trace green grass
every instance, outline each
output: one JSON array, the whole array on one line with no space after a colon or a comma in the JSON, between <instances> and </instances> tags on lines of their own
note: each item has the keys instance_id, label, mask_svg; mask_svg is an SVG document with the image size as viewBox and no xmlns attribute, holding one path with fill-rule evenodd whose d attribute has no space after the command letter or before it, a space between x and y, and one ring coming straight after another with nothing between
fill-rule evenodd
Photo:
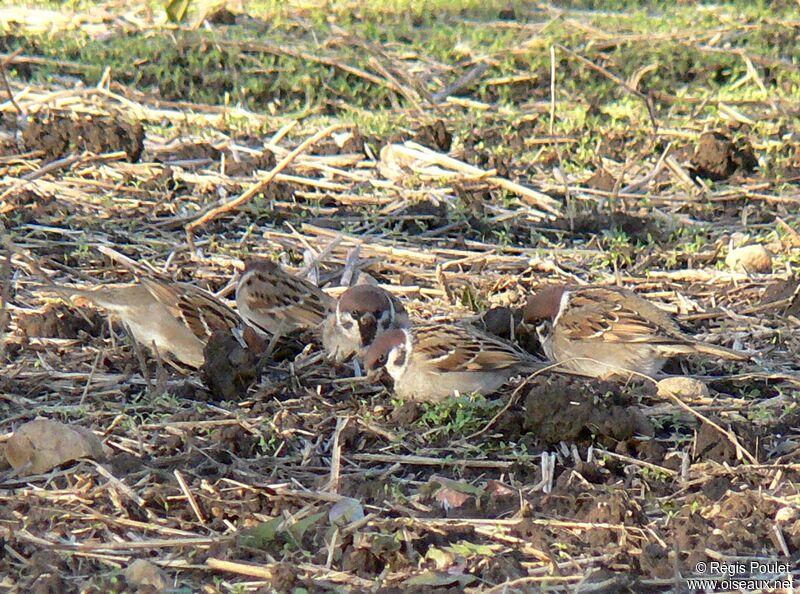
<instances>
[{"instance_id":1,"label":"green grass","mask_svg":"<svg viewBox=\"0 0 800 594\"><path fill-rule=\"evenodd\" d=\"M568 9L558 18L522 2L408 1L399 10L394 2L313 4L270 1L248 3L249 20L239 26L215 26L212 31L160 28L114 33L110 39L95 39L78 30L21 37L7 26L2 48L8 52L21 47L26 54L74 63L73 68L51 64L18 67L13 75L40 83L68 71L93 86L108 66L115 81L167 99L221 105L240 105L252 110L298 116L313 114L344 116L377 133L396 127L394 106L409 107L409 103L388 88L314 59L257 50L252 45L301 51L384 78L373 65L376 59L396 74L414 68L417 91L434 93L460 76L477 60L490 59L491 68L474 87L458 94L523 113L528 102L550 100L550 46L564 45L624 79L651 63L658 68L642 78L641 90L704 99L734 101L763 98L763 91L752 82L739 83L749 70L740 50L752 60L770 90L787 100L800 100L800 74L792 64L800 59L793 29L779 22L784 10L740 2L715 7L673 6L669 3L597 2L567 3L574 8L606 11L588 15L589 24L603 32L608 40L575 26ZM556 67L558 100L569 98L573 104L558 108L555 131L564 134L578 133L590 125L593 116L613 125L647 127L649 118L642 102L566 53L558 51ZM731 45L730 51L700 50L697 43L686 43L690 31L707 39L711 30L728 29L715 49ZM514 75L534 75L534 84L495 84L491 80ZM512 9L520 26L508 27L499 17L505 9ZM384 58L374 49L379 42L396 54ZM55 8L87 7L81 2ZM158 3L150 3L157 16L161 8ZM710 105L703 114L716 118ZM595 104L605 106L593 115Z\"/></svg>"}]
</instances>

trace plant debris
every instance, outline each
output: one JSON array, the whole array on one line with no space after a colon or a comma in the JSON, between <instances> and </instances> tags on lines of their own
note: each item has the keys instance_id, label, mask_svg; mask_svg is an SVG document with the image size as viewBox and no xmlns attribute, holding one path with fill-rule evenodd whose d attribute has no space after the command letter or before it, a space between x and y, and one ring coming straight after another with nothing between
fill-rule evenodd
<instances>
[{"instance_id":1,"label":"plant debris","mask_svg":"<svg viewBox=\"0 0 800 594\"><path fill-rule=\"evenodd\" d=\"M245 15L183 2L185 26L167 25L158 6L71 3L58 8L15 6L1 14L6 96L0 107L0 450L0 590L14 592L119 592L464 594L687 591L700 563L746 563L750 580L749 562L785 564L797 587L800 535L797 496L800 479L800 334L797 109L800 105L796 5L765 2L731 16L732 7L659 2L620 11L618 3L411 3L398 9L381 3L291 2L251 5ZM232 304L235 281L247 257L268 257L336 297L357 278L372 278L403 302L412 317L438 323L467 320L542 355L535 329L517 325L526 296L551 283L624 285L671 312L696 339L740 349L750 359L734 363L703 358L670 361L663 377L619 383L568 376L551 369L513 379L491 399L465 394L434 404L397 401L390 386L324 360L316 333L286 336L268 357L226 335L211 337L199 372L172 369L95 309L76 308L45 291L40 274L72 287L132 282L130 273L102 255L107 247ZM739 237L759 261L741 260Z\"/></svg>"}]
</instances>

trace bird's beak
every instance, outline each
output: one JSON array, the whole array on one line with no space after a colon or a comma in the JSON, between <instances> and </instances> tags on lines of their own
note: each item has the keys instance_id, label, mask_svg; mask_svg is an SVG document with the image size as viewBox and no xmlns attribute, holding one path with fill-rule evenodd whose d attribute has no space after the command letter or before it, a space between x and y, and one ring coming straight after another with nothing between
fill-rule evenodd
<instances>
[{"instance_id":1,"label":"bird's beak","mask_svg":"<svg viewBox=\"0 0 800 594\"><path fill-rule=\"evenodd\" d=\"M374 340L377 333L377 321L372 313L365 313L359 321L359 329L362 345L370 345Z\"/></svg>"},{"instance_id":2,"label":"bird's beak","mask_svg":"<svg viewBox=\"0 0 800 594\"><path fill-rule=\"evenodd\" d=\"M379 381L382 374L382 368L374 368L366 370L366 380L372 383L376 383Z\"/></svg>"}]
</instances>

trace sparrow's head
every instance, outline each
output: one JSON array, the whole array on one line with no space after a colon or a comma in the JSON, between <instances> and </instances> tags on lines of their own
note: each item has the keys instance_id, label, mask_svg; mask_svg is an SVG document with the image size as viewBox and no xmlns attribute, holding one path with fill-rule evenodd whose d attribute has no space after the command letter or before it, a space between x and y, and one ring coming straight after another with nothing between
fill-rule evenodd
<instances>
[{"instance_id":1,"label":"sparrow's head","mask_svg":"<svg viewBox=\"0 0 800 594\"><path fill-rule=\"evenodd\" d=\"M277 269L279 269L279 265L273 261L266 258L249 258L244 260L244 273L252 271L259 271L268 273L272 273Z\"/></svg>"},{"instance_id":2,"label":"sparrow's head","mask_svg":"<svg viewBox=\"0 0 800 594\"><path fill-rule=\"evenodd\" d=\"M394 324L396 317L394 304L388 293L379 287L368 285L356 285L348 289L341 295L337 304L336 313L337 322L345 333L351 337L363 347L371 345L377 336L390 329Z\"/></svg>"},{"instance_id":3,"label":"sparrow's head","mask_svg":"<svg viewBox=\"0 0 800 594\"><path fill-rule=\"evenodd\" d=\"M542 288L529 298L523 310L523 321L528 324L534 325L538 325L544 322L554 322L561 308L561 304L562 298L567 287L564 285L555 285Z\"/></svg>"},{"instance_id":4,"label":"sparrow's head","mask_svg":"<svg viewBox=\"0 0 800 594\"><path fill-rule=\"evenodd\" d=\"M379 336L368 349L364 359L364 366L371 375L385 367L389 374L396 380L408 367L412 344L410 331L403 329L393 329Z\"/></svg>"}]
</instances>

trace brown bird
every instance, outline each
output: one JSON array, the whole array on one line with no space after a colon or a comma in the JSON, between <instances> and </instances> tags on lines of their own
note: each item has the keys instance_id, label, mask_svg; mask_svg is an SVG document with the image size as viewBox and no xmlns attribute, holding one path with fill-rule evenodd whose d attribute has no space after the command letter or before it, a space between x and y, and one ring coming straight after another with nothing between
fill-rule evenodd
<instances>
[{"instance_id":1,"label":"brown bird","mask_svg":"<svg viewBox=\"0 0 800 594\"><path fill-rule=\"evenodd\" d=\"M588 286L578 287L557 285L543 288L529 299L523 311L523 323L535 326L542 347L549 360L563 363L564 367L593 377L605 377L617 374L628 375L632 372L652 376L659 372L669 358L700 353L720 358L740 361L749 359L746 355L730 349L700 342L683 333L675 320L666 312L629 290L613 287Z\"/></svg>"},{"instance_id":2,"label":"brown bird","mask_svg":"<svg viewBox=\"0 0 800 594\"><path fill-rule=\"evenodd\" d=\"M423 324L412 328L391 330L376 339L367 351L364 362L367 369L372 375L384 367L394 381L394 391L402 399L437 402L457 393L477 393L488 395L500 388L513 375L542 369L542 364L531 356L510 343L479 331L470 326L447 324Z\"/></svg>"},{"instance_id":3,"label":"brown bird","mask_svg":"<svg viewBox=\"0 0 800 594\"><path fill-rule=\"evenodd\" d=\"M322 331L323 345L327 357L338 363L342 363L354 355L363 358L367 348L379 337L390 330L397 328L408 328L411 322L401 302L386 291L377 286L364 284L348 288L338 299L334 310L325 320Z\"/></svg>"},{"instance_id":4,"label":"brown bird","mask_svg":"<svg viewBox=\"0 0 800 594\"><path fill-rule=\"evenodd\" d=\"M311 282L289 274L277 264L267 259L252 259L245 262L245 269L236 287L236 302L241 317L254 328L268 335L285 335L298 330L308 330L318 328L335 306L335 300Z\"/></svg>"},{"instance_id":5,"label":"brown bird","mask_svg":"<svg viewBox=\"0 0 800 594\"><path fill-rule=\"evenodd\" d=\"M391 328L409 325L408 317L401 303L382 288L372 285L357 285L349 288L336 300L309 281L291 275L274 262L262 258L246 261L245 270L237 286L236 298L240 314L247 323L262 332L277 337L300 330L309 330L321 334L324 350L328 358L340 363L355 355L361 356L375 338Z\"/></svg>"},{"instance_id":6,"label":"brown bird","mask_svg":"<svg viewBox=\"0 0 800 594\"><path fill-rule=\"evenodd\" d=\"M46 288L73 297L81 297L121 319L137 342L153 350L168 361L175 361L194 368L202 367L204 360L203 350L211 334L218 329L229 332L240 325L239 316L220 300L206 291L185 283L170 282L142 275L136 284L107 285L94 289L82 289L53 285Z\"/></svg>"}]
</instances>

